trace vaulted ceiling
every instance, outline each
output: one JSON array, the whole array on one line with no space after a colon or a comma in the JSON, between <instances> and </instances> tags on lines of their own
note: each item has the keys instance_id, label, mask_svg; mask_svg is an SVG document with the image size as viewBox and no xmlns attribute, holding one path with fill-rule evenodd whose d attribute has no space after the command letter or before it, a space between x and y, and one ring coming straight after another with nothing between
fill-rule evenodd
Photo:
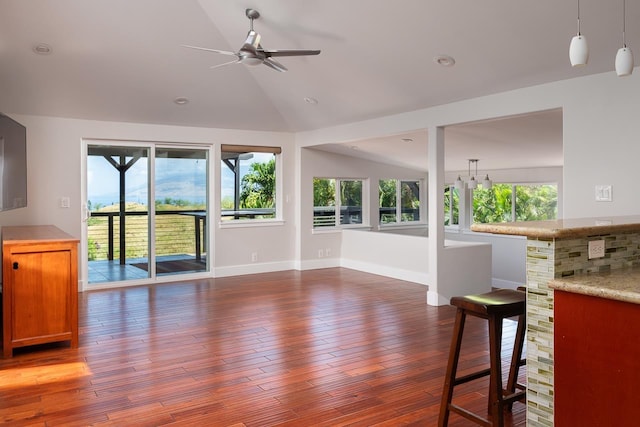
<instances>
[{"instance_id":1,"label":"vaulted ceiling","mask_svg":"<svg viewBox=\"0 0 640 427\"><path fill-rule=\"evenodd\" d=\"M502 0L471 1L431 0L237 0L1 0L0 5L0 112L116 121L291 132L315 129L408 111L542 83L613 70L614 55L622 42L622 1L581 0L582 31L590 42L589 66L572 69L568 60L568 43L576 31L576 2L551 0L524 1ZM265 66L250 67L241 64L209 69L230 59L223 55L184 48L184 44L237 52L250 29L245 8L256 8L262 15L254 24L266 49L321 49L319 56L278 58L290 71L281 74ZM627 45L640 48L640 2L627 2ZM455 58L455 66L444 67L433 59L444 54ZM40 44L50 45L51 53L43 55L33 51ZM179 106L173 100L187 97L188 103ZM316 98L317 104L305 102L305 98Z\"/></svg>"}]
</instances>

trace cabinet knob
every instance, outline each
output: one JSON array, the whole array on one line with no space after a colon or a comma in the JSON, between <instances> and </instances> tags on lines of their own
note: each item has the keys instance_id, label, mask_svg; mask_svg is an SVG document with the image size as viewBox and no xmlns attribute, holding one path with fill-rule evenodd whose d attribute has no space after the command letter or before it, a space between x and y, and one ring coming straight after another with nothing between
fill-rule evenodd
<instances>
[{"instance_id":1,"label":"cabinet knob","mask_svg":"<svg viewBox=\"0 0 640 427\"><path fill-rule=\"evenodd\" d=\"M13 269L16 270L19 268L19 263L17 262L13 262Z\"/></svg>"}]
</instances>

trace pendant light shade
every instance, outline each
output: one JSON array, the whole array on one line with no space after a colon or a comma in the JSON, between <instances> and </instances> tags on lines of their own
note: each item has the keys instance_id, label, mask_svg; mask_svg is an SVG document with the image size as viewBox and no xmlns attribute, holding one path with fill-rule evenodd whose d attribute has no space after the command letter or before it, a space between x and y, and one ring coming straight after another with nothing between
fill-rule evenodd
<instances>
[{"instance_id":1,"label":"pendant light shade","mask_svg":"<svg viewBox=\"0 0 640 427\"><path fill-rule=\"evenodd\" d=\"M487 190L492 188L492 182L489 177L488 174L486 174L484 179L482 182L482 187Z\"/></svg>"},{"instance_id":2,"label":"pendant light shade","mask_svg":"<svg viewBox=\"0 0 640 427\"><path fill-rule=\"evenodd\" d=\"M623 20L622 41L623 45L617 52L615 60L615 69L618 76L627 76L632 74L634 66L633 54L630 48L627 47L625 34L626 30L626 2L627 1L623 0Z\"/></svg>"},{"instance_id":3,"label":"pendant light shade","mask_svg":"<svg viewBox=\"0 0 640 427\"><path fill-rule=\"evenodd\" d=\"M468 182L468 188L473 190L477 188L477 182L474 176L472 176Z\"/></svg>"},{"instance_id":4,"label":"pendant light shade","mask_svg":"<svg viewBox=\"0 0 640 427\"><path fill-rule=\"evenodd\" d=\"M625 46L625 47L619 49L616 55L615 62L615 69L618 76L628 76L632 74L634 66L634 62L633 55L631 49Z\"/></svg>"},{"instance_id":5,"label":"pendant light shade","mask_svg":"<svg viewBox=\"0 0 640 427\"><path fill-rule=\"evenodd\" d=\"M464 181L462 180L460 175L459 174L455 182L455 188L460 189L460 190L464 188Z\"/></svg>"},{"instance_id":6,"label":"pendant light shade","mask_svg":"<svg viewBox=\"0 0 640 427\"><path fill-rule=\"evenodd\" d=\"M587 64L589 55L588 47L586 37L580 34L578 34L572 38L570 45L569 51L569 55L570 61L572 66L583 66Z\"/></svg>"},{"instance_id":7,"label":"pendant light shade","mask_svg":"<svg viewBox=\"0 0 640 427\"><path fill-rule=\"evenodd\" d=\"M586 37L581 34L580 27L580 2L581 1L577 0L577 24L578 28L577 35L572 38L569 49L569 54L570 62L572 66L583 66L587 64L589 55L588 46L587 42Z\"/></svg>"}]
</instances>

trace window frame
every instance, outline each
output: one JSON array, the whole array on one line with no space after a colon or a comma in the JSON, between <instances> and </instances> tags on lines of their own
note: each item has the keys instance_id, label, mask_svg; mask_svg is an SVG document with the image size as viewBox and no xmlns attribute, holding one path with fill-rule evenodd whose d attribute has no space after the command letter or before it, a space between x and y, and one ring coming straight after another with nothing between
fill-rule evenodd
<instances>
[{"instance_id":1,"label":"window frame","mask_svg":"<svg viewBox=\"0 0 640 427\"><path fill-rule=\"evenodd\" d=\"M220 228L252 227L259 226L271 226L284 224L284 220L282 215L283 209L283 204L281 195L283 194L282 148L278 146L245 145L227 144L220 144L220 159L219 186L218 184L219 192L217 196L218 210L218 221ZM222 179L223 167L229 166L224 163L224 153L270 153L274 155L275 162L274 167L275 180L274 187L274 212L272 218L235 218L223 219L223 210L222 206L223 192L223 177Z\"/></svg>"},{"instance_id":2,"label":"window frame","mask_svg":"<svg viewBox=\"0 0 640 427\"><path fill-rule=\"evenodd\" d=\"M390 178L384 179L382 178L378 180L378 219L380 228L393 227L411 226L425 223L426 199L424 180L422 179L406 179ZM380 181L395 181L395 221L383 223L381 220L380 208L381 209L380 203ZM402 204L402 183L418 183L419 220L402 220L403 209Z\"/></svg>"},{"instance_id":3,"label":"window frame","mask_svg":"<svg viewBox=\"0 0 640 427\"><path fill-rule=\"evenodd\" d=\"M517 219L517 205L518 201L517 196L517 187L525 187L548 186L555 186L556 192L556 219L558 216L558 207L557 205L559 197L558 190L560 185L556 182L520 182L518 183L494 183L494 185L507 185L511 187L511 206L510 213L511 219L508 221L502 221L502 223L507 222L529 222L527 221ZM475 192L476 190L471 190L469 211L464 213L470 216L469 224L480 223L475 221L474 198Z\"/></svg>"},{"instance_id":4,"label":"window frame","mask_svg":"<svg viewBox=\"0 0 640 427\"><path fill-rule=\"evenodd\" d=\"M331 230L353 228L369 227L369 180L368 178L345 178L325 177L313 177L312 184L314 180L334 180L334 221L333 225L326 225L316 226L315 221L315 215L313 215L312 222L312 230L315 232L321 232L324 230ZM340 214L342 209L341 190L342 182L359 181L361 184L361 223L342 223ZM315 203L313 207L315 213Z\"/></svg>"}]
</instances>

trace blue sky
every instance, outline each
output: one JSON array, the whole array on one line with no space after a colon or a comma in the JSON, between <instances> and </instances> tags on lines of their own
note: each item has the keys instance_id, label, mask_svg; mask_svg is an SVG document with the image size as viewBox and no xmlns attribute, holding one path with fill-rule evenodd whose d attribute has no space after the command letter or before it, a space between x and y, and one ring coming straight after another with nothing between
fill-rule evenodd
<instances>
[{"instance_id":1,"label":"blue sky","mask_svg":"<svg viewBox=\"0 0 640 427\"><path fill-rule=\"evenodd\" d=\"M175 199L186 199L192 201L204 201L206 197L206 159L184 159L156 158L156 199L162 199L168 197ZM119 188L119 172L101 156L87 156L87 181L88 200L94 204L98 203L105 205L118 202ZM126 200L146 204L148 181L147 175L148 163L147 158L141 158L126 172ZM222 197L232 197L234 180L232 172L224 163L221 167L222 191ZM241 174L245 174L251 163L266 161L274 155L267 153L254 153L254 158L241 164Z\"/></svg>"}]
</instances>

